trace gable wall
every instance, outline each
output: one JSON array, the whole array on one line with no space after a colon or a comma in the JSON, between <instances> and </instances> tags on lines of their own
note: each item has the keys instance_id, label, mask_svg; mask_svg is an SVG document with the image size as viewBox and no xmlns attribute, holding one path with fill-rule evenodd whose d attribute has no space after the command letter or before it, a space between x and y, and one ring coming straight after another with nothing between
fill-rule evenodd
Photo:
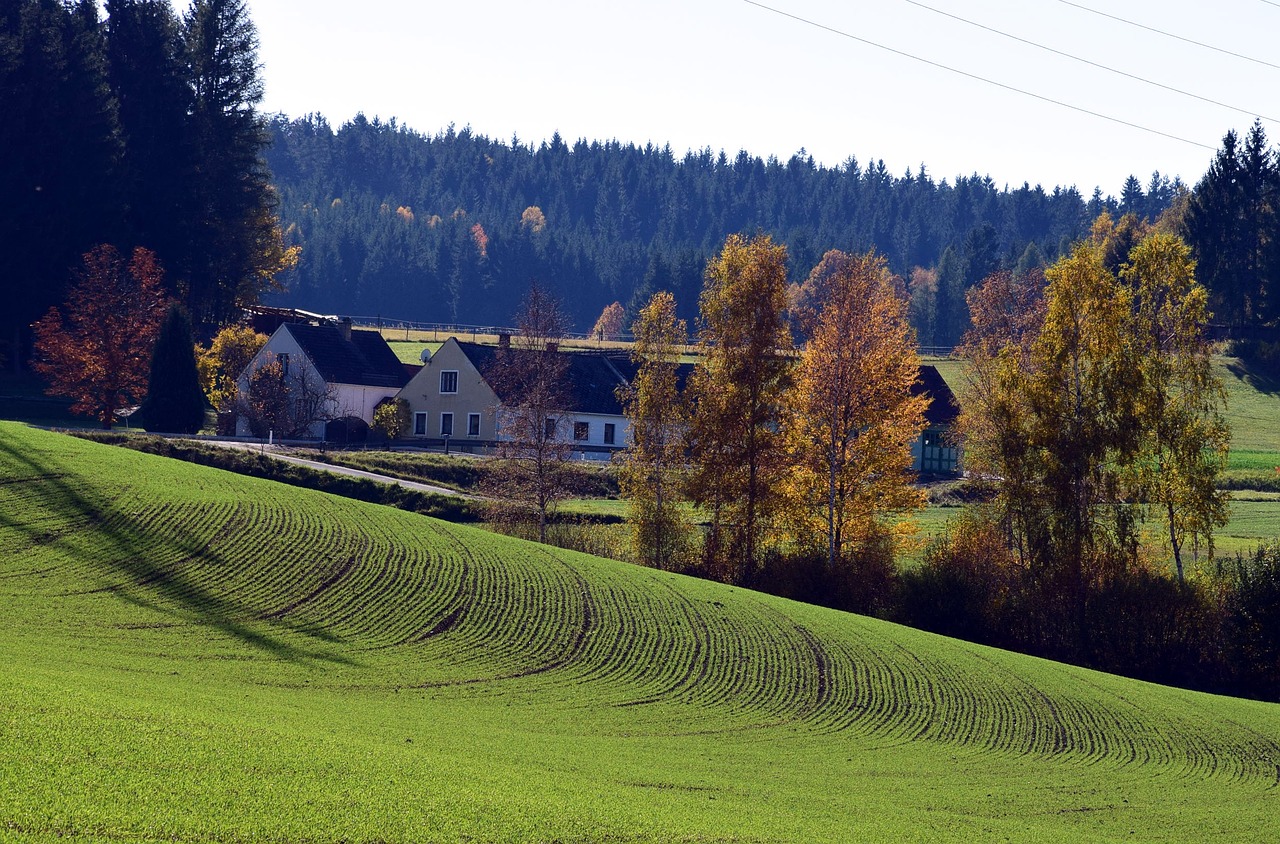
<instances>
[{"instance_id":1,"label":"gable wall","mask_svg":"<svg viewBox=\"0 0 1280 844\"><path fill-rule=\"evenodd\" d=\"M441 435L441 414L449 412L453 413L453 428L452 441L461 442L468 440L492 441L497 438L494 410L499 403L499 399L454 340L450 338L431 358L400 392L399 397L408 402L411 414L410 439L420 438L439 439ZM445 370L458 372L456 393L440 393L441 375ZM480 433L475 437L468 436L468 416L472 412L480 415ZM420 413L427 413L425 434L413 433Z\"/></svg>"}]
</instances>

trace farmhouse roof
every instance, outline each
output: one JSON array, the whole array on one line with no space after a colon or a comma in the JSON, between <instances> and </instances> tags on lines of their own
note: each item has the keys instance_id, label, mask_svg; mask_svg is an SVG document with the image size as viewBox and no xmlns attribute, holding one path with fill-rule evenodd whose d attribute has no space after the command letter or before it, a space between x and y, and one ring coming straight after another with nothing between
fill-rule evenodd
<instances>
[{"instance_id":1,"label":"farmhouse roof","mask_svg":"<svg viewBox=\"0 0 1280 844\"><path fill-rule=\"evenodd\" d=\"M566 361L568 387L572 404L565 411L606 415L622 415L623 411L616 395L617 388L628 383L637 373L627 354L584 351L558 351L554 353ZM488 373L498 353L498 348L470 342L456 341L459 347L477 370L488 381ZM515 399L511 396L501 395L501 385L491 384L503 402Z\"/></svg>"},{"instance_id":2,"label":"farmhouse roof","mask_svg":"<svg viewBox=\"0 0 1280 844\"><path fill-rule=\"evenodd\" d=\"M933 365L921 365L919 371L919 378L912 386L912 395L928 395L932 400L925 414L926 421L930 426L943 427L952 425L959 413L959 407L953 392Z\"/></svg>"},{"instance_id":3,"label":"farmhouse roof","mask_svg":"<svg viewBox=\"0 0 1280 844\"><path fill-rule=\"evenodd\" d=\"M626 352L557 351L567 361L567 375L573 403L565 411L609 415L623 415L623 410L616 394L617 387L630 383L637 373L637 367ZM940 427L951 426L960 412L953 393L936 368L930 365L921 365L919 377L912 387L913 395L927 395L932 399L925 415L928 425ZM488 381L488 373L499 351L493 346L453 339L478 372ZM696 367L685 362L677 367L678 388L683 390L689 376ZM491 384L503 402L515 399L501 394L501 385Z\"/></svg>"},{"instance_id":4,"label":"farmhouse roof","mask_svg":"<svg viewBox=\"0 0 1280 844\"><path fill-rule=\"evenodd\" d=\"M401 388L407 383L408 377L403 366L379 332L351 329L349 340L340 326L330 324L312 325L298 323L285 326L326 382L368 386Z\"/></svg>"}]
</instances>

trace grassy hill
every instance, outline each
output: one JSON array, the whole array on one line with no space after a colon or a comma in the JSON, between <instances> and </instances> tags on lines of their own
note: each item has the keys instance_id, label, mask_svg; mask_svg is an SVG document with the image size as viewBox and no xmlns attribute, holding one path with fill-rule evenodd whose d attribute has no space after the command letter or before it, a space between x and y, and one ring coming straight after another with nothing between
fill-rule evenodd
<instances>
[{"instance_id":1,"label":"grassy hill","mask_svg":"<svg viewBox=\"0 0 1280 844\"><path fill-rule=\"evenodd\" d=\"M167 841L681 841L1266 840L1280 833L1280 706L1210 696L1120 679L736 589L525 543L463 526L0 423L0 840Z\"/></svg>"}]
</instances>

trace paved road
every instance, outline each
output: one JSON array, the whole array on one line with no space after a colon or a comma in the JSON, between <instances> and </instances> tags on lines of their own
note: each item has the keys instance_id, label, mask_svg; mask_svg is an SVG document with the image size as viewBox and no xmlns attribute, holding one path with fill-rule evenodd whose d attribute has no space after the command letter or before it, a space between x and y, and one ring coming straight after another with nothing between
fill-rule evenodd
<instances>
[{"instance_id":1,"label":"paved road","mask_svg":"<svg viewBox=\"0 0 1280 844\"><path fill-rule=\"evenodd\" d=\"M211 440L202 440L202 442L223 447L263 453L276 459L339 475L367 479L387 484L396 485L412 490L478 501L478 497L447 488L419 482L411 481L357 469L304 458L282 452L272 445L265 448L260 444Z\"/></svg>"}]
</instances>

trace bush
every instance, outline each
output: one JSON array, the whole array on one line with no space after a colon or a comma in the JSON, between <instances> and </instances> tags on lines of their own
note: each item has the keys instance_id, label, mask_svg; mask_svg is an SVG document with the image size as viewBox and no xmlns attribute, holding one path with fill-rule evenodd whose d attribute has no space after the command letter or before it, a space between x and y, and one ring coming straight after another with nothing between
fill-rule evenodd
<instances>
[{"instance_id":1,"label":"bush","mask_svg":"<svg viewBox=\"0 0 1280 844\"><path fill-rule=\"evenodd\" d=\"M895 617L904 624L963 639L994 644L1008 641L1014 636L1009 628L1011 602L1015 604L1021 578L1011 554L1007 551L1005 538L995 523L982 511L964 511L952 521L948 533L932 542L926 549L922 566L901 576Z\"/></svg>"},{"instance_id":2,"label":"bush","mask_svg":"<svg viewBox=\"0 0 1280 844\"><path fill-rule=\"evenodd\" d=\"M767 553L760 569L748 575L742 585L782 597L861 614L885 617L891 615L898 577L893 555L892 538L886 534L879 534L847 553L833 569L830 565L826 551L817 549L786 553L777 550Z\"/></svg>"},{"instance_id":3,"label":"bush","mask_svg":"<svg viewBox=\"0 0 1280 844\"><path fill-rule=\"evenodd\" d=\"M1230 584L1226 602L1226 619L1229 656L1238 689L1242 693L1270 700L1280 700L1280 542L1260 546L1250 558L1238 557L1226 571Z\"/></svg>"}]
</instances>

